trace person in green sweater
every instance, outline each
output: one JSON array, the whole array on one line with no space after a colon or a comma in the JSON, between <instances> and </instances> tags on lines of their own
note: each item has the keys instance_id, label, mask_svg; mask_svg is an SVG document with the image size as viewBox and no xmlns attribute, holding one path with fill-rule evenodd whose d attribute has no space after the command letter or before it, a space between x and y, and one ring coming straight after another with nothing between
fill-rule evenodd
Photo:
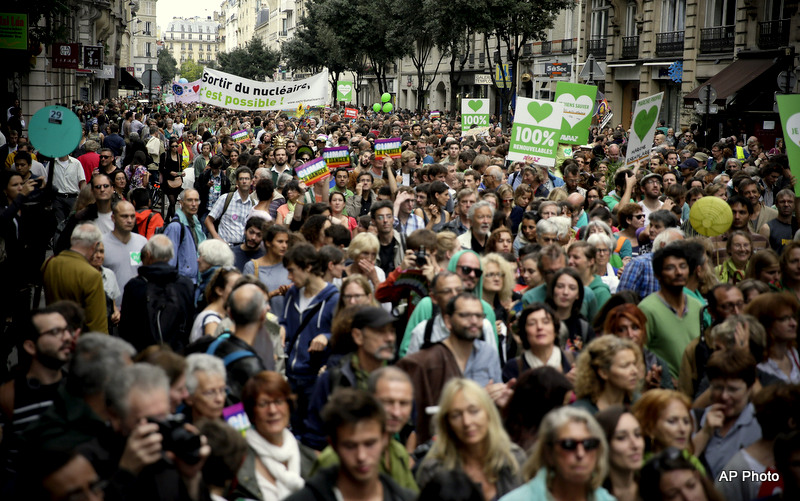
<instances>
[{"instance_id":1,"label":"person in green sweater","mask_svg":"<svg viewBox=\"0 0 800 501\"><path fill-rule=\"evenodd\" d=\"M694 339L700 336L702 303L686 294L684 288L689 282L690 274L695 272L689 264L689 254L685 241L677 241L655 251L652 262L654 275L660 284L660 290L649 295L638 305L647 318L648 349L667 362L672 377L677 379L682 355L687 345Z\"/></svg>"},{"instance_id":2,"label":"person in green sweater","mask_svg":"<svg viewBox=\"0 0 800 501\"><path fill-rule=\"evenodd\" d=\"M596 258L596 248L592 245L585 241L577 241L570 246L568 254L568 265L573 268L580 274L583 284L585 284L591 289L595 296L595 306L599 311L611 296L610 288L605 284L600 276L594 273ZM589 321L594 320L590 318Z\"/></svg>"},{"instance_id":3,"label":"person in green sweater","mask_svg":"<svg viewBox=\"0 0 800 501\"><path fill-rule=\"evenodd\" d=\"M368 382L368 389L383 406L386 414L386 430L389 435L389 443L384 452L380 464L380 472L389 476L400 486L418 493L418 488L411 470L409 451L414 449L416 445L415 433L408 434L403 432L410 420L413 406L413 388L409 376L402 370L392 366L387 366L374 371L370 376ZM309 474L309 478L322 468L327 468L339 464L339 456L329 444L318 456Z\"/></svg>"},{"instance_id":4,"label":"person in green sweater","mask_svg":"<svg viewBox=\"0 0 800 501\"><path fill-rule=\"evenodd\" d=\"M479 255L471 250L462 250L453 255L448 264L448 271L455 273L462 279L464 290L473 293L477 298L482 298L483 284L481 263ZM418 324L433 318L433 304L430 297L425 297L416 306L409 320L402 340L400 345L399 356L402 357L406 354L412 337L411 333ZM497 336L496 325L496 317L492 306L481 299L484 312L493 329L495 337ZM495 346L497 345L495 338Z\"/></svg>"}]
</instances>

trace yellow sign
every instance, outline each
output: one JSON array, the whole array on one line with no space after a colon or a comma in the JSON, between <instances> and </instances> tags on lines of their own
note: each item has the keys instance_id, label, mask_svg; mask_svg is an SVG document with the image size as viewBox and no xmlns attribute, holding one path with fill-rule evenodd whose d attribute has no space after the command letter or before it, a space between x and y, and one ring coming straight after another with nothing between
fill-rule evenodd
<instances>
[{"instance_id":1,"label":"yellow sign","mask_svg":"<svg viewBox=\"0 0 800 501\"><path fill-rule=\"evenodd\" d=\"M495 70L495 76L496 86L499 88L510 88L512 80L512 75L509 69L508 63L500 65L496 65Z\"/></svg>"},{"instance_id":2,"label":"yellow sign","mask_svg":"<svg viewBox=\"0 0 800 501\"><path fill-rule=\"evenodd\" d=\"M0 49L26 50L28 45L27 36L28 27L27 14L7 13L0 13Z\"/></svg>"}]
</instances>

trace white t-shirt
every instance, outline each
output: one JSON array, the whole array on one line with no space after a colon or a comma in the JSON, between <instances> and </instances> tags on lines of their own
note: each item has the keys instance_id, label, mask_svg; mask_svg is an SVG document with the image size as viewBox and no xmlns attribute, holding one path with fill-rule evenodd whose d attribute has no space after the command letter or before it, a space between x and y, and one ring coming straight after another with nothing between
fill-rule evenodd
<instances>
[{"instance_id":1,"label":"white t-shirt","mask_svg":"<svg viewBox=\"0 0 800 501\"><path fill-rule=\"evenodd\" d=\"M107 213L102 213L98 211L98 218L93 221L98 227L104 235L111 233L114 229L114 224L111 210Z\"/></svg>"}]
</instances>

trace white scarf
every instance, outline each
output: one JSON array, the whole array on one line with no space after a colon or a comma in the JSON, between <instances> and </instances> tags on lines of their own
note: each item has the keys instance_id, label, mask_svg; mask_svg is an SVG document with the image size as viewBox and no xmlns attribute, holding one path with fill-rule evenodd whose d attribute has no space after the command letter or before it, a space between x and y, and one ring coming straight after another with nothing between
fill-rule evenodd
<instances>
[{"instance_id":1,"label":"white scarf","mask_svg":"<svg viewBox=\"0 0 800 501\"><path fill-rule=\"evenodd\" d=\"M295 438L287 429L283 429L283 446L277 446L270 443L253 428L249 428L246 434L246 439L250 447L257 455L259 459L275 480L276 484L271 490L277 487L277 498L281 500L304 487L304 481L300 474L300 457L299 448ZM270 483L258 481L260 487L263 491L265 485ZM268 493L263 493L265 499L269 499ZM258 480L262 478L257 475Z\"/></svg>"},{"instance_id":2,"label":"white scarf","mask_svg":"<svg viewBox=\"0 0 800 501\"><path fill-rule=\"evenodd\" d=\"M546 363L543 362L530 351L532 350L525 350L524 353L525 360L532 370L539 367L548 366L556 368L560 371L562 370L561 355L561 351L558 347L554 347L550 356Z\"/></svg>"}]
</instances>

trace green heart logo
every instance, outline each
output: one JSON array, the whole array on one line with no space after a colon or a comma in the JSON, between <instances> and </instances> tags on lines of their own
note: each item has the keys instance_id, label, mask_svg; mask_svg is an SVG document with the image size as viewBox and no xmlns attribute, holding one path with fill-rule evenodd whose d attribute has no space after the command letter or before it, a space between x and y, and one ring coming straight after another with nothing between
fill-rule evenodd
<instances>
[{"instance_id":1,"label":"green heart logo","mask_svg":"<svg viewBox=\"0 0 800 501\"><path fill-rule=\"evenodd\" d=\"M532 118L538 123L541 122L548 117L552 113L553 109L552 105L548 103L542 103L532 102L528 104L527 109Z\"/></svg>"},{"instance_id":2,"label":"green heart logo","mask_svg":"<svg viewBox=\"0 0 800 501\"><path fill-rule=\"evenodd\" d=\"M477 113L481 108L484 104L480 101L476 100L470 100L468 103L468 107Z\"/></svg>"},{"instance_id":3,"label":"green heart logo","mask_svg":"<svg viewBox=\"0 0 800 501\"><path fill-rule=\"evenodd\" d=\"M656 121L658 110L658 106L653 106L647 111L643 110L638 113L635 118L633 127L636 134L642 142L646 135Z\"/></svg>"}]
</instances>

